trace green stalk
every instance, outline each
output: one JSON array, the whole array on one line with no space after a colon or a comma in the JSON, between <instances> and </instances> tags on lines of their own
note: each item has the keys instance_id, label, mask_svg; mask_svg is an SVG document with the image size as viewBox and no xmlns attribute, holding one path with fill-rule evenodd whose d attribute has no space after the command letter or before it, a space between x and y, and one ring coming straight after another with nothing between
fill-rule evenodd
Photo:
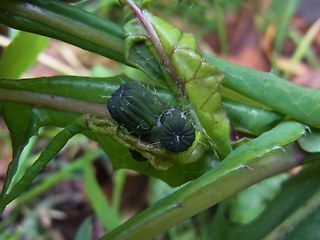
<instances>
[{"instance_id":1,"label":"green stalk","mask_svg":"<svg viewBox=\"0 0 320 240\"><path fill-rule=\"evenodd\" d=\"M113 59L120 62L125 63L124 50L124 37L122 28L114 23L89 13L81 9L64 3L60 1L52 0L2 0L0 3L0 22L11 27L58 39L85 49Z\"/></svg>"},{"instance_id":2,"label":"green stalk","mask_svg":"<svg viewBox=\"0 0 320 240\"><path fill-rule=\"evenodd\" d=\"M222 1L213 0L213 6L215 11L216 17L216 24L218 33L219 41L221 48L221 50L223 55L228 56L229 52L228 47L228 42L227 38L226 27L224 23L224 13L222 7Z\"/></svg>"},{"instance_id":3,"label":"green stalk","mask_svg":"<svg viewBox=\"0 0 320 240\"><path fill-rule=\"evenodd\" d=\"M320 68L320 63L318 62L317 55L313 48L309 46L308 50L307 48L305 54L305 58L307 62L313 69L317 69ZM299 46L302 42L302 41L305 37L304 33L301 33L299 30L295 29L290 29L289 36L296 46Z\"/></svg>"},{"instance_id":4,"label":"green stalk","mask_svg":"<svg viewBox=\"0 0 320 240\"><path fill-rule=\"evenodd\" d=\"M287 35L287 31L290 19L291 19L294 13L299 0L290 0L286 2L282 1L276 1L278 9L277 9L279 16L279 18L277 22L277 30L275 38L275 44L274 42L275 47L275 51L279 54L281 53L285 39Z\"/></svg>"},{"instance_id":5,"label":"green stalk","mask_svg":"<svg viewBox=\"0 0 320 240\"><path fill-rule=\"evenodd\" d=\"M112 229L121 224L121 220L118 212L108 201L97 181L92 164L93 163L87 162L84 167L84 178L85 184L84 188L93 209L97 217L98 217L102 224L108 231Z\"/></svg>"},{"instance_id":6,"label":"green stalk","mask_svg":"<svg viewBox=\"0 0 320 240\"><path fill-rule=\"evenodd\" d=\"M290 157L279 147L291 142L305 132L305 126L295 122L287 122L277 126L277 127L233 151L222 163L197 179L156 203L145 210L100 239L101 240L109 240L150 239L165 231L171 227L188 218L218 203L245 188L261 180L287 170L297 165L300 160ZM273 154L265 152L264 148L273 149Z\"/></svg>"},{"instance_id":7,"label":"green stalk","mask_svg":"<svg viewBox=\"0 0 320 240\"><path fill-rule=\"evenodd\" d=\"M27 91L19 90L15 90L0 88L0 101L11 101L18 102L26 104L33 106L42 107L47 107L55 109L85 114L90 113L103 118L110 118L108 110L105 104L95 103L77 99L64 97L51 94L47 94Z\"/></svg>"},{"instance_id":8,"label":"green stalk","mask_svg":"<svg viewBox=\"0 0 320 240\"><path fill-rule=\"evenodd\" d=\"M162 60L164 65L167 69L171 76L175 82L175 84L172 83L172 79L170 77L167 81L168 86L170 86L171 90L176 93L179 98L183 102L185 102L185 97L189 95L186 91L185 87L180 78L175 68L171 59L167 54L164 49L164 48L161 43L160 39L151 22L148 18L147 14L137 6L135 2L131 0L126 0L126 2L131 9L139 20L147 32L149 36L149 38L153 45L156 49L159 55Z\"/></svg>"},{"instance_id":9,"label":"green stalk","mask_svg":"<svg viewBox=\"0 0 320 240\"><path fill-rule=\"evenodd\" d=\"M284 74L284 78L287 79L292 75L292 71L297 64L306 54L312 42L317 35L320 29L320 19L318 19L312 26L305 35L298 46L293 55L289 63L289 67L287 69Z\"/></svg>"},{"instance_id":10,"label":"green stalk","mask_svg":"<svg viewBox=\"0 0 320 240\"><path fill-rule=\"evenodd\" d=\"M115 209L116 212L119 212L121 200L121 196L123 188L125 183L126 177L126 172L128 172L124 169L118 169L114 174L114 186L112 204L112 208Z\"/></svg>"},{"instance_id":11,"label":"green stalk","mask_svg":"<svg viewBox=\"0 0 320 240\"><path fill-rule=\"evenodd\" d=\"M287 36L287 31L290 19L291 19L293 14L294 14L298 0L289 0L287 1L274 1L275 6L274 6L277 10L277 12L278 18L276 23L277 29L275 38L274 43L274 51L272 61L272 66L273 72L275 75L279 75L279 69L277 63L278 58L281 54L285 40Z\"/></svg>"}]
</instances>

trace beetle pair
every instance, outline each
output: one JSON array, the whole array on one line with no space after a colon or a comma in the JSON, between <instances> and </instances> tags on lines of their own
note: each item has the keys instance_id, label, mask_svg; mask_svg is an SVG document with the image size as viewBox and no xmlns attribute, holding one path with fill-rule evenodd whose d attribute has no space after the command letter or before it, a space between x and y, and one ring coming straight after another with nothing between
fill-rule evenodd
<instances>
[{"instance_id":1,"label":"beetle pair","mask_svg":"<svg viewBox=\"0 0 320 240\"><path fill-rule=\"evenodd\" d=\"M130 81L120 86L112 95L107 104L111 117L133 134L140 137L145 140L155 144L160 143L160 146L172 152L182 152L187 150L193 143L195 139L195 129L192 123L187 118L183 111L180 109L173 108L159 98L141 83L137 81Z\"/></svg>"}]
</instances>

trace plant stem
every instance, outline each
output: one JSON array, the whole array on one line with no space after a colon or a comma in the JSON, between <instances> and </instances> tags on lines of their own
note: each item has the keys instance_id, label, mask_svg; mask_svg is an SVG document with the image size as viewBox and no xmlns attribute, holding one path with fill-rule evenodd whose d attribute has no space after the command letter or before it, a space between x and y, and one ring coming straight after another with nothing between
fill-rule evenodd
<instances>
[{"instance_id":1,"label":"plant stem","mask_svg":"<svg viewBox=\"0 0 320 240\"><path fill-rule=\"evenodd\" d=\"M297 157L293 157L285 153L280 147L293 141L305 133L305 126L295 122L288 122L279 125L269 132L264 134L248 143L243 145L235 150L219 165L200 177L158 202L101 238L99 240L109 240L150 239L165 231L180 222L218 203L245 188L261 180L279 173L290 169L298 164L302 160Z\"/></svg>"},{"instance_id":2,"label":"plant stem","mask_svg":"<svg viewBox=\"0 0 320 240\"><path fill-rule=\"evenodd\" d=\"M137 17L143 25L145 29L148 33L149 34L149 38L152 43L157 50L165 66L175 81L177 85L182 90L184 97L187 97L188 95L184 85L181 80L175 69L173 64L169 57L166 53L156 32L153 26L146 15L144 13L132 0L127 0L127 2L128 6L132 9Z\"/></svg>"},{"instance_id":3,"label":"plant stem","mask_svg":"<svg viewBox=\"0 0 320 240\"><path fill-rule=\"evenodd\" d=\"M39 93L27 91L6 89L0 88L0 100L11 101L23 103L39 107L45 107L78 113L87 114L85 113L90 113L96 116L104 118L111 118L107 108L105 104L101 104L75 99L49 94Z\"/></svg>"}]
</instances>

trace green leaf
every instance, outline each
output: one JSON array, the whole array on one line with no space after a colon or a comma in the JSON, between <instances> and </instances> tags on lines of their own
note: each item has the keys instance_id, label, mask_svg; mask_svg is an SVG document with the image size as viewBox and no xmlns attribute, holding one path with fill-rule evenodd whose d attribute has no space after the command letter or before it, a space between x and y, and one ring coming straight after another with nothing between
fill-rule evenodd
<instances>
[{"instance_id":1,"label":"green leaf","mask_svg":"<svg viewBox=\"0 0 320 240\"><path fill-rule=\"evenodd\" d=\"M152 53L146 44L148 42L147 38L147 34L146 32L137 19L130 19L124 26L124 30L126 37L126 42L125 40L126 48L126 61L130 64L141 70L145 73L156 83L166 86L165 79L165 74L159 61Z\"/></svg>"},{"instance_id":2,"label":"green leaf","mask_svg":"<svg viewBox=\"0 0 320 240\"><path fill-rule=\"evenodd\" d=\"M122 27L110 21L101 18L84 10L61 1L53 0L2 0L0 3L0 22L11 27L26 31L35 33L58 39L85 49L113 59L120 62L125 63L124 52L124 37Z\"/></svg>"},{"instance_id":3,"label":"green leaf","mask_svg":"<svg viewBox=\"0 0 320 240\"><path fill-rule=\"evenodd\" d=\"M23 73L31 67L36 61L38 56L47 46L49 42L49 38L44 37L37 35L25 32L19 32L14 39L5 49L1 57L0 62L0 78L17 78Z\"/></svg>"},{"instance_id":4,"label":"green leaf","mask_svg":"<svg viewBox=\"0 0 320 240\"><path fill-rule=\"evenodd\" d=\"M5 207L26 189L32 181L39 173L48 163L64 146L71 137L80 132L87 126L85 119L86 115L71 123L64 129L57 134L47 146L44 150L39 157L22 177L11 189L11 191L7 194L7 187L2 190L0 198L0 212L2 213ZM11 181L12 175L11 178L6 177L4 185L8 187Z\"/></svg>"},{"instance_id":5,"label":"green leaf","mask_svg":"<svg viewBox=\"0 0 320 240\"><path fill-rule=\"evenodd\" d=\"M197 46L196 41L192 34L182 32L180 29L159 18L152 15L148 10L139 11L131 1L130 6L135 12L135 16L125 25L127 49L127 53L131 54L136 51L138 56L141 52L134 48L143 42L154 56L150 59L158 61L161 65L163 70L162 78L165 84L173 91L180 100L182 107L187 107L188 103L182 97L187 95L192 105L190 111L196 122L200 122L205 131L208 136L209 141L220 154L224 157L228 155L232 150L229 138L229 122L223 109L221 100L220 87L223 76L223 72L214 66L208 63L197 50ZM150 72L148 68L145 72ZM172 76L167 76L169 72ZM162 79L159 83L163 83Z\"/></svg>"},{"instance_id":6,"label":"green leaf","mask_svg":"<svg viewBox=\"0 0 320 240\"><path fill-rule=\"evenodd\" d=\"M223 101L224 110L225 109L229 118L233 128L238 131L251 135L258 136L264 132L270 130L278 123L283 119L283 116L275 112L266 110L253 106L225 99Z\"/></svg>"},{"instance_id":7,"label":"green leaf","mask_svg":"<svg viewBox=\"0 0 320 240\"><path fill-rule=\"evenodd\" d=\"M184 33L179 29L173 26L161 19L154 16L149 12L147 15L159 37L162 45L167 55L169 56L180 79L184 84L190 100L203 127L213 143L215 147L222 156L227 156L232 150L229 139L229 123L222 107L220 90L220 86L224 73L214 66L208 63L197 50L197 45L194 36L188 33Z\"/></svg>"},{"instance_id":8,"label":"green leaf","mask_svg":"<svg viewBox=\"0 0 320 240\"><path fill-rule=\"evenodd\" d=\"M64 127L80 116L77 113L79 109L84 113L91 113L95 115L106 111L106 104L107 100L116 89L124 82L131 80L123 76L104 78L96 78L65 76L18 80L0 80L0 91L16 91L9 96L13 97L12 101L21 101L32 105L21 104L21 111L27 111L30 115L30 120L21 122L19 118L10 117L5 110L9 110L14 111L14 108L2 109L2 113L4 117L8 117L10 128L17 132L17 137L16 146L22 149L24 145L32 135L36 134L38 130L41 126L53 126ZM116 142L109 137L103 134L92 134L90 130L84 133L92 139L98 141L99 144L109 156L115 169L123 168L136 170L141 173L159 178L163 180L172 186L180 185L205 173L214 164L214 159L211 152L206 155L197 162L183 165L179 164L172 164L171 169L167 171L157 170L148 162L138 162L132 158L128 148ZM175 101L171 94L166 90L159 88L155 88L156 93L161 98L168 102ZM83 105L79 106L74 104L80 99ZM21 131L21 126L25 126L25 130ZM0 94L0 99L6 95Z\"/></svg>"},{"instance_id":9,"label":"green leaf","mask_svg":"<svg viewBox=\"0 0 320 240\"><path fill-rule=\"evenodd\" d=\"M15 173L18 166L18 162L21 152L31 136L36 133L35 119L37 118L36 114L31 112L31 107L20 104L7 102L8 103L0 103L0 112L10 132L12 144L13 158L9 164L3 188L2 194L6 192ZM24 32L19 32L15 38L5 49L0 61L0 78L8 78L12 77L14 78L19 76L31 66L36 60L39 53L42 52L49 42L48 38L43 37ZM1 93L0 98L1 100Z\"/></svg>"},{"instance_id":10,"label":"green leaf","mask_svg":"<svg viewBox=\"0 0 320 240\"><path fill-rule=\"evenodd\" d=\"M51 93L47 98L49 103L53 101L54 94L69 96L76 98L91 100L99 99L101 101L106 101L103 97L106 93L109 97L113 91L118 87L124 77L115 78L113 81L105 82L88 78L79 79L65 76L67 77L60 77L20 80L0 80L0 100L6 100L2 98L10 97L14 99L6 99L15 101L16 98L21 98L28 104L33 99L33 104L39 108L20 103L6 102L1 102L0 113L5 121L11 136L13 152L13 159L10 163L7 171L6 178L2 191L2 195L6 193L18 166L20 154L31 136L35 135L40 127L49 125L54 126L65 127L78 117L79 115L75 113L45 108L41 108L41 100L33 97L34 92ZM8 90L13 90L18 91L13 94L4 94ZM87 85L91 85L91 91L84 91ZM67 105L65 100L61 102L62 106Z\"/></svg>"},{"instance_id":11,"label":"green leaf","mask_svg":"<svg viewBox=\"0 0 320 240\"><path fill-rule=\"evenodd\" d=\"M316 130L303 136L298 139L298 142L302 149L303 149L308 152L313 153L315 153L320 152L320 132Z\"/></svg>"},{"instance_id":12,"label":"green leaf","mask_svg":"<svg viewBox=\"0 0 320 240\"><path fill-rule=\"evenodd\" d=\"M5 89L26 91L49 94L51 95L52 100L55 100L55 95L64 97L68 97L91 102L102 103L106 104L107 100L111 95L122 83L131 80L123 74L119 76L104 78L92 78L88 77L68 76L58 76L38 78L27 79L23 79L15 81L8 79L1 79L0 83L0 87Z\"/></svg>"},{"instance_id":13,"label":"green leaf","mask_svg":"<svg viewBox=\"0 0 320 240\"><path fill-rule=\"evenodd\" d=\"M58 110L54 110L42 107L49 106L50 108L50 103L54 103L53 99L56 98L56 105L59 105L57 95L90 101L98 101L106 103L104 96L110 96L112 92L116 90L119 84L127 78L123 77L107 79L103 82L101 78L80 78L67 76L63 77L59 76L60 77L40 78L21 80L0 80L0 100L7 100L18 101L28 103L39 107L32 107L21 103L5 102L1 102L1 114L10 132L12 142L13 154L13 161L10 162L6 177L6 183L3 188L3 192L7 190L10 184L11 179L15 173L18 165L19 157L24 147L28 142L29 138L37 133L40 127L51 125L60 127L64 127L77 118L79 115L75 113L78 107L78 110L84 108L85 101L80 103L84 104L77 107L72 105L70 111L74 108L74 112L69 112ZM47 104L46 106L41 99L34 97L34 92L45 93L50 95L45 95ZM60 106L67 106L67 100L60 98ZM16 92L7 93L6 90L15 90ZM86 91L89 85L91 91Z\"/></svg>"},{"instance_id":14,"label":"green leaf","mask_svg":"<svg viewBox=\"0 0 320 240\"><path fill-rule=\"evenodd\" d=\"M276 112L314 127L319 128L320 126L320 91L301 87L284 80L270 73L261 72L224 61L209 55L205 55L208 61L215 65L224 71L225 75L223 82L223 86L256 101L257 102Z\"/></svg>"}]
</instances>

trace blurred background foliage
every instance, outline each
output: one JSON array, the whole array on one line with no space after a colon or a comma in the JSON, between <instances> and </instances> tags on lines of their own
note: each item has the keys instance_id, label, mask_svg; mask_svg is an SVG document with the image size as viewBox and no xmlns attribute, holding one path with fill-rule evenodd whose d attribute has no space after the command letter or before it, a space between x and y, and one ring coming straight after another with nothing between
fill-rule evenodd
<instances>
[{"instance_id":1,"label":"blurred background foliage","mask_svg":"<svg viewBox=\"0 0 320 240\"><path fill-rule=\"evenodd\" d=\"M25 194L8 206L0 223L0 239L52 239L59 240L96 238L158 200L166 196L176 189L171 188L160 180L140 175L132 171L123 170L114 172L108 158L99 149L97 144L81 136L75 136L64 149L44 170L36 179ZM151 8L154 13L188 32L194 33L199 43L200 50L204 52L214 54L228 61L262 71L271 71L287 80L303 86L320 89L320 81L319 59L320 53L320 6L316 0L232 0L226 1L216 0L188 1L160 0L152 4ZM71 75L101 77L113 76L124 72L132 78L137 79L143 77L137 70L56 40L50 40L45 50L39 56L36 63L20 77L34 77L58 75ZM228 218L235 223L247 223L255 219L278 192L282 182L286 180L290 174L295 174L299 169L272 178L254 185L221 204L233 203ZM156 239L213 239L214 217L217 210L217 205L171 229ZM122 25L122 9L117 0L84 0L82 1L68 1L76 6ZM57 128L42 128L38 136L33 137L23 152L20 163L17 178L31 165L51 137L57 133ZM11 151L10 138L4 122L0 118L0 182L4 179L6 168L11 159ZM0 25L0 55L19 31Z\"/></svg>"}]
</instances>

